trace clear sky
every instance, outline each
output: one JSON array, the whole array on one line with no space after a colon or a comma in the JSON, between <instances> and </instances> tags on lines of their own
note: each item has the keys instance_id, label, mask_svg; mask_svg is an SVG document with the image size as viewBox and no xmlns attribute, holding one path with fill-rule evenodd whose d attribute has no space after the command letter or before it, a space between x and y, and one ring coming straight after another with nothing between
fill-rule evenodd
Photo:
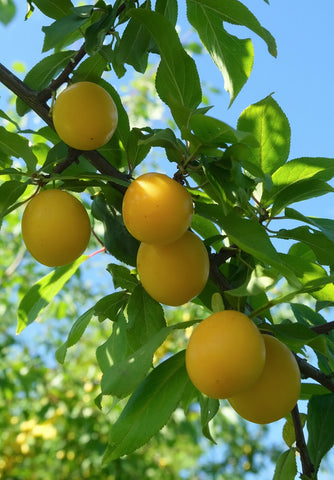
<instances>
[{"instance_id":1,"label":"clear sky","mask_svg":"<svg viewBox=\"0 0 334 480\"><path fill-rule=\"evenodd\" d=\"M248 0L244 2L276 39L278 48L278 59L271 57L264 42L246 29L239 29L240 35L246 37L250 36L253 40L255 51L254 67L250 78L232 106L228 109L229 99L228 94L223 91L223 77L207 55L200 60L200 76L222 90L224 94L211 98L216 104L212 114L235 127L238 117L247 106L274 92L274 97L289 119L292 132L290 158L305 156L319 156L334 157L334 118L333 114L334 100L333 90L334 78L333 48L334 42L334 0L271 0L271 4L267 5L264 0ZM0 40L1 50L0 61L10 68L14 62L19 61L25 64L28 70L40 59L43 40L42 25L51 23L52 19L46 19L36 10L30 19L24 23L26 4L23 0L17 0L18 11L14 21L5 27L0 23ZM302 211L310 215L334 218L334 209L333 194L304 203ZM7 109L0 97L0 108ZM0 85L0 96L4 97L4 90ZM267 480L272 476L267 472ZM321 475L321 479L330 478Z\"/></svg>"}]
</instances>

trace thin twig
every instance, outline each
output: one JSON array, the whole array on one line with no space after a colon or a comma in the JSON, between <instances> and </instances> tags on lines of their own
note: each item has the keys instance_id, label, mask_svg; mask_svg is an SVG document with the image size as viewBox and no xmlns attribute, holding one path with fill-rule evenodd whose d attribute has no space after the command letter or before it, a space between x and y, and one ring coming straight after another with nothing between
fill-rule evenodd
<instances>
[{"instance_id":1,"label":"thin twig","mask_svg":"<svg viewBox=\"0 0 334 480\"><path fill-rule=\"evenodd\" d=\"M299 452L302 466L302 473L306 476L311 479L316 480L315 471L314 465L312 464L307 447L304 435L302 424L300 418L298 406L297 404L291 412L295 432L296 442L296 446Z\"/></svg>"},{"instance_id":2,"label":"thin twig","mask_svg":"<svg viewBox=\"0 0 334 480\"><path fill-rule=\"evenodd\" d=\"M295 355L297 361L301 372L305 377L311 378L318 382L318 383L322 385L330 391L334 393L334 380L333 376L327 375L320 370L310 364L304 359L301 358L297 355Z\"/></svg>"}]
</instances>

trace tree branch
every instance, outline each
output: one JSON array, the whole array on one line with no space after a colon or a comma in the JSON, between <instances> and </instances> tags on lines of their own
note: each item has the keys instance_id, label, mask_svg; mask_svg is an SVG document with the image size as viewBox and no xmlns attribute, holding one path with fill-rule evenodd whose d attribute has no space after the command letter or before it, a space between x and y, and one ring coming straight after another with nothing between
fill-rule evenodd
<instances>
[{"instance_id":1,"label":"tree branch","mask_svg":"<svg viewBox=\"0 0 334 480\"><path fill-rule=\"evenodd\" d=\"M296 441L296 445L299 452L302 466L302 471L303 475L316 480L315 474L315 470L314 466L311 461L307 447L300 418L298 406L297 404L291 412L295 433Z\"/></svg>"},{"instance_id":2,"label":"tree branch","mask_svg":"<svg viewBox=\"0 0 334 480\"><path fill-rule=\"evenodd\" d=\"M320 325L319 325L311 327L311 329L315 332L319 334L329 334L333 329L334 331L334 321L333 321Z\"/></svg>"},{"instance_id":3,"label":"tree branch","mask_svg":"<svg viewBox=\"0 0 334 480\"><path fill-rule=\"evenodd\" d=\"M53 123L51 118L49 114L49 108L46 103L41 101L38 97L38 92L30 88L10 71L2 64L0 62L0 82L2 83L11 91L18 97L22 100L43 119L44 122L52 128L53 128Z\"/></svg>"},{"instance_id":4,"label":"tree branch","mask_svg":"<svg viewBox=\"0 0 334 480\"><path fill-rule=\"evenodd\" d=\"M42 103L46 102L59 87L69 80L70 75L86 54L85 48L85 44L83 44L74 57L67 65L57 78L52 81L49 86L38 93L38 98Z\"/></svg>"}]
</instances>

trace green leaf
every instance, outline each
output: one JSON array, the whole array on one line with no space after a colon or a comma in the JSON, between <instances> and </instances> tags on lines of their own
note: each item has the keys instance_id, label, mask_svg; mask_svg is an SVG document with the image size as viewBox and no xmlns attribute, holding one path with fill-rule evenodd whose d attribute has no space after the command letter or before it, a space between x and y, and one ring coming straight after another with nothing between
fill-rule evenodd
<instances>
[{"instance_id":1,"label":"green leaf","mask_svg":"<svg viewBox=\"0 0 334 480\"><path fill-rule=\"evenodd\" d=\"M291 204L303 201L327 194L333 192L334 188L329 185L325 182L315 179L311 179L309 180L301 181L289 186L282 191L278 193L275 197L270 213L272 217L277 215L287 206Z\"/></svg>"},{"instance_id":2,"label":"green leaf","mask_svg":"<svg viewBox=\"0 0 334 480\"><path fill-rule=\"evenodd\" d=\"M276 234L276 237L281 239L294 240L304 243L312 249L315 254L318 261L321 265L334 265L334 242L321 232L317 231L312 231L306 226L301 226L290 230L284 229L279 230Z\"/></svg>"},{"instance_id":3,"label":"green leaf","mask_svg":"<svg viewBox=\"0 0 334 480\"><path fill-rule=\"evenodd\" d=\"M98 20L91 24L87 29L85 33L85 47L86 51L89 55L93 55L102 48L106 36L110 31L115 21L117 14L118 9L122 2L119 0L117 0L113 6L109 5L104 5L103 10L102 16L99 16Z\"/></svg>"},{"instance_id":4,"label":"green leaf","mask_svg":"<svg viewBox=\"0 0 334 480\"><path fill-rule=\"evenodd\" d=\"M181 400L184 391L190 381L187 374L184 363L184 350L163 362L154 369L144 380L131 396L117 421L111 424L109 436L109 444L106 450L103 460L103 466L108 465L112 461L124 455L130 454L144 444L166 424L170 416Z\"/></svg>"},{"instance_id":5,"label":"green leaf","mask_svg":"<svg viewBox=\"0 0 334 480\"><path fill-rule=\"evenodd\" d=\"M128 140L130 136L130 124L128 115L124 107L120 97L118 93L114 87L109 83L102 79L100 79L99 84L110 94L114 101L116 105L118 114L118 122L116 132L124 147L124 148L128 148L127 147ZM145 149L145 156L147 153Z\"/></svg>"},{"instance_id":6,"label":"green leaf","mask_svg":"<svg viewBox=\"0 0 334 480\"><path fill-rule=\"evenodd\" d=\"M102 193L96 196L95 196L92 205L92 212L93 216L104 223L105 230L104 241L106 248L116 259L129 265L136 266L136 261L137 251L140 243L128 232L124 224L121 212L108 202L108 205L104 196Z\"/></svg>"},{"instance_id":7,"label":"green leaf","mask_svg":"<svg viewBox=\"0 0 334 480\"><path fill-rule=\"evenodd\" d=\"M280 254L284 261L289 264L294 271L297 277L305 288L309 288L309 293L319 300L334 300L334 285L332 285L333 277L328 275L326 269L315 262L316 260L316 256L310 247L304 243L297 243L291 247L287 255ZM303 255L305 251L311 252L311 256ZM312 290L312 284L314 288Z\"/></svg>"},{"instance_id":8,"label":"green leaf","mask_svg":"<svg viewBox=\"0 0 334 480\"><path fill-rule=\"evenodd\" d=\"M156 0L155 5L155 11L165 16L169 20L171 24L175 26L177 21L178 13L178 4L177 0Z\"/></svg>"},{"instance_id":9,"label":"green leaf","mask_svg":"<svg viewBox=\"0 0 334 480\"><path fill-rule=\"evenodd\" d=\"M214 205L205 205L197 201L196 206L196 211L200 214L219 224L229 238L234 243L244 251L252 255L266 264L274 267L277 271L282 273L292 285L300 287L300 283L294 272L282 259L272 244L266 231L259 223L240 217L232 210L228 215L224 215L220 206Z\"/></svg>"},{"instance_id":10,"label":"green leaf","mask_svg":"<svg viewBox=\"0 0 334 480\"><path fill-rule=\"evenodd\" d=\"M121 64L127 63L132 66L137 71L141 73L145 73L148 62L148 48L151 38L151 37L146 27L133 18L130 18L120 40L116 45L116 61ZM146 1L140 8L146 8Z\"/></svg>"},{"instance_id":11,"label":"green leaf","mask_svg":"<svg viewBox=\"0 0 334 480\"><path fill-rule=\"evenodd\" d=\"M230 34L223 28L222 21L222 17L218 15L216 11L208 6L207 2L202 2L187 0L187 13L188 19L191 24L197 31L203 44L207 50L224 77L225 89L230 95L230 106L248 79L252 70L254 53L253 46L250 39L240 39ZM216 2L217 7L223 9L222 2Z\"/></svg>"},{"instance_id":12,"label":"green leaf","mask_svg":"<svg viewBox=\"0 0 334 480\"><path fill-rule=\"evenodd\" d=\"M131 272L128 268L122 265L116 264L108 264L107 270L112 274L113 282L115 289L120 288L132 292L138 284L138 280L135 274Z\"/></svg>"},{"instance_id":13,"label":"green leaf","mask_svg":"<svg viewBox=\"0 0 334 480\"><path fill-rule=\"evenodd\" d=\"M56 268L33 285L24 296L20 302L18 309L18 313L17 334L21 333L26 327L34 321L42 311L52 300L59 292L67 282L75 273L83 262L89 257L86 256L81 256L74 262L68 265Z\"/></svg>"},{"instance_id":14,"label":"green leaf","mask_svg":"<svg viewBox=\"0 0 334 480\"><path fill-rule=\"evenodd\" d=\"M202 98L202 94L200 82L195 62L185 51L181 43L178 35L175 29L168 19L159 13L141 9L133 9L129 11L131 16L146 27L157 44L161 58L156 77L156 88L160 97L170 108L175 121L180 127L187 124L192 111L196 109L201 102Z\"/></svg>"},{"instance_id":15,"label":"green leaf","mask_svg":"<svg viewBox=\"0 0 334 480\"><path fill-rule=\"evenodd\" d=\"M33 0L33 2L39 9L43 14L51 18L56 19L60 18L70 13L73 6L72 2L69 0Z\"/></svg>"},{"instance_id":16,"label":"green leaf","mask_svg":"<svg viewBox=\"0 0 334 480\"><path fill-rule=\"evenodd\" d=\"M56 20L51 25L42 27L42 31L43 31L45 35L44 40L43 47L42 51L45 52L53 48L63 45L70 36L75 32L81 33L78 30L87 22L87 18L78 16L73 13L66 16L63 16Z\"/></svg>"},{"instance_id":17,"label":"green leaf","mask_svg":"<svg viewBox=\"0 0 334 480\"><path fill-rule=\"evenodd\" d=\"M106 56L101 54L101 51L100 51L89 57L80 63L73 73L71 80L74 83L81 81L88 81L96 83L99 83L101 76L106 68L108 64L108 60Z\"/></svg>"},{"instance_id":18,"label":"green leaf","mask_svg":"<svg viewBox=\"0 0 334 480\"><path fill-rule=\"evenodd\" d=\"M334 394L329 394L327 395L315 396L311 398L308 404L308 410L307 427L309 436L307 446L312 462L317 472L322 459L326 454L334 445Z\"/></svg>"},{"instance_id":19,"label":"green leaf","mask_svg":"<svg viewBox=\"0 0 334 480\"><path fill-rule=\"evenodd\" d=\"M328 395L328 389L325 387L316 383L308 383L302 382L301 387L300 400L308 400L313 396L324 395Z\"/></svg>"},{"instance_id":20,"label":"green leaf","mask_svg":"<svg viewBox=\"0 0 334 480\"><path fill-rule=\"evenodd\" d=\"M140 284L134 290L131 296L130 296L127 308L128 330L128 339L132 349L135 350L139 348L148 341L153 334L159 331L166 326L163 307L149 295Z\"/></svg>"},{"instance_id":21,"label":"green leaf","mask_svg":"<svg viewBox=\"0 0 334 480\"><path fill-rule=\"evenodd\" d=\"M319 313L314 310L308 306L300 303L291 303L290 306L297 321L305 325L312 326L321 325L326 323L325 318Z\"/></svg>"},{"instance_id":22,"label":"green leaf","mask_svg":"<svg viewBox=\"0 0 334 480\"><path fill-rule=\"evenodd\" d=\"M25 84L35 90L40 91L44 88L48 87L50 83L65 67L72 59L76 52L74 51L65 51L61 52L58 52L44 58L33 67L27 74L24 79ZM30 108L23 100L18 97L16 103L16 107L17 113L21 116L25 115L30 109Z\"/></svg>"},{"instance_id":23,"label":"green leaf","mask_svg":"<svg viewBox=\"0 0 334 480\"><path fill-rule=\"evenodd\" d=\"M283 439L288 447L290 448L294 445L296 441L296 437L294 425L293 420L291 415L289 415L284 425L283 430ZM305 414L299 414L300 420L303 428L305 426L307 415Z\"/></svg>"},{"instance_id":24,"label":"green leaf","mask_svg":"<svg viewBox=\"0 0 334 480\"><path fill-rule=\"evenodd\" d=\"M148 371L151 367L154 353L167 337L171 329L170 327L164 327L155 334L150 336L148 340L137 350L132 353L121 361L104 370L101 382L102 393L106 395L114 395L121 398L130 394L144 379Z\"/></svg>"},{"instance_id":25,"label":"green leaf","mask_svg":"<svg viewBox=\"0 0 334 480\"><path fill-rule=\"evenodd\" d=\"M20 130L20 128L17 122L15 122L11 117L10 119L9 115L2 110L0 108L0 117L4 119L16 127L17 130Z\"/></svg>"},{"instance_id":26,"label":"green leaf","mask_svg":"<svg viewBox=\"0 0 334 480\"><path fill-rule=\"evenodd\" d=\"M226 146L226 143L230 144L237 143L244 143L254 147L258 146L258 140L250 133L237 130L225 123L215 118L201 114L195 114L191 116L190 125L197 139L199 139L203 145L222 147Z\"/></svg>"},{"instance_id":27,"label":"green leaf","mask_svg":"<svg viewBox=\"0 0 334 480\"><path fill-rule=\"evenodd\" d=\"M111 334L105 343L99 346L96 351L96 357L100 368L102 372L104 372L111 368L112 365L122 362L124 358L126 358L128 352L127 345L126 331L127 325L126 320L122 312L120 311L115 319L112 325L112 330Z\"/></svg>"},{"instance_id":28,"label":"green leaf","mask_svg":"<svg viewBox=\"0 0 334 480\"><path fill-rule=\"evenodd\" d=\"M244 284L237 288L230 290L228 290L228 294L234 296L252 296L257 295L270 289L273 285L277 283L278 279L278 273L264 267L258 264L252 271L250 275L246 280Z\"/></svg>"},{"instance_id":29,"label":"green leaf","mask_svg":"<svg viewBox=\"0 0 334 480\"><path fill-rule=\"evenodd\" d=\"M219 400L215 399L202 395L200 395L201 418L202 431L203 435L207 438L212 442L216 444L216 443L211 434L209 426L209 423L214 417L217 413L219 409L220 403L219 405Z\"/></svg>"},{"instance_id":30,"label":"green leaf","mask_svg":"<svg viewBox=\"0 0 334 480\"><path fill-rule=\"evenodd\" d=\"M68 335L66 342L62 346L58 348L55 354L57 361L62 364L64 363L67 351L70 347L76 344L80 339L84 333L90 321L94 314L94 308L90 308L77 319L72 326Z\"/></svg>"},{"instance_id":31,"label":"green leaf","mask_svg":"<svg viewBox=\"0 0 334 480\"><path fill-rule=\"evenodd\" d=\"M250 106L243 111L238 121L238 129L251 133L257 140L259 146L251 151L248 161L260 167L265 174L271 174L287 162L290 148L290 137L291 135L289 123L284 113L272 96L268 96L262 100Z\"/></svg>"},{"instance_id":32,"label":"green leaf","mask_svg":"<svg viewBox=\"0 0 334 480\"><path fill-rule=\"evenodd\" d=\"M279 194L283 198L285 194L283 190L287 189L291 192L291 187L302 183L302 188L308 192L312 184L304 183L303 182L307 180L317 180L322 182L326 182L332 179L334 175L334 159L321 157L302 157L291 160L282 166L272 174L272 188L269 190L265 190L261 200L264 207L269 206Z\"/></svg>"},{"instance_id":33,"label":"green leaf","mask_svg":"<svg viewBox=\"0 0 334 480\"><path fill-rule=\"evenodd\" d=\"M19 197L23 194L27 186L27 185L21 182L14 180L10 180L0 185L0 226L2 219L6 214L8 208L16 202Z\"/></svg>"},{"instance_id":34,"label":"green leaf","mask_svg":"<svg viewBox=\"0 0 334 480\"><path fill-rule=\"evenodd\" d=\"M294 322L286 321L282 323L269 326L268 329L275 334L275 336L284 343L291 349L297 352L302 352L302 347L309 344L318 337L318 334L313 331L307 326Z\"/></svg>"},{"instance_id":35,"label":"green leaf","mask_svg":"<svg viewBox=\"0 0 334 480\"><path fill-rule=\"evenodd\" d=\"M212 245L218 252L223 246L222 240L222 236L220 232L216 226L210 221L203 217L195 213L192 220L191 227L194 231L198 233L201 237L205 239L205 245Z\"/></svg>"},{"instance_id":36,"label":"green leaf","mask_svg":"<svg viewBox=\"0 0 334 480\"><path fill-rule=\"evenodd\" d=\"M295 449L291 448L280 455L277 462L274 474L273 480L294 480L297 474L296 454Z\"/></svg>"},{"instance_id":37,"label":"green leaf","mask_svg":"<svg viewBox=\"0 0 334 480\"><path fill-rule=\"evenodd\" d=\"M188 9L192 7L195 8L197 5L199 17L202 15L203 24L206 24L207 15L211 18L215 16L220 19L221 22L227 22L236 25L241 25L246 27L252 31L265 41L271 55L276 56L277 54L276 42L270 32L263 27L261 25L257 19L248 9L244 4L236 0L187 0Z\"/></svg>"},{"instance_id":38,"label":"green leaf","mask_svg":"<svg viewBox=\"0 0 334 480\"><path fill-rule=\"evenodd\" d=\"M152 129L150 133L141 140L139 140L139 144L148 146L152 147L156 146L168 149L174 149L180 152L180 154L185 154L186 152L185 146L181 142L175 135L175 133L169 127L164 129Z\"/></svg>"},{"instance_id":39,"label":"green leaf","mask_svg":"<svg viewBox=\"0 0 334 480\"><path fill-rule=\"evenodd\" d=\"M24 137L16 133L11 132L7 131L4 127L0 127L0 151L9 156L12 156L16 158L22 158L26 164L28 173L32 173L36 171L35 170L37 162L37 158L33 153L30 147L29 141Z\"/></svg>"},{"instance_id":40,"label":"green leaf","mask_svg":"<svg viewBox=\"0 0 334 480\"><path fill-rule=\"evenodd\" d=\"M14 17L16 12L16 8L14 3L13 0L0 0L0 22L4 24L5 25L9 24L10 22Z\"/></svg>"},{"instance_id":41,"label":"green leaf","mask_svg":"<svg viewBox=\"0 0 334 480\"><path fill-rule=\"evenodd\" d=\"M143 161L149 153L151 146L148 144L143 143L143 139L146 139L140 128L132 128L128 136L125 146L127 157L132 168L133 169Z\"/></svg>"},{"instance_id":42,"label":"green leaf","mask_svg":"<svg viewBox=\"0 0 334 480\"><path fill-rule=\"evenodd\" d=\"M330 219L314 217L305 216L299 212L295 210L290 208L285 208L285 217L291 219L307 223L317 228L333 242L334 242L334 220Z\"/></svg>"},{"instance_id":43,"label":"green leaf","mask_svg":"<svg viewBox=\"0 0 334 480\"><path fill-rule=\"evenodd\" d=\"M127 302L129 297L128 292L124 291L119 291L108 295L99 300L96 304L94 308L95 315L98 315L100 322L107 318L113 321L116 320L120 312L125 306Z\"/></svg>"}]
</instances>

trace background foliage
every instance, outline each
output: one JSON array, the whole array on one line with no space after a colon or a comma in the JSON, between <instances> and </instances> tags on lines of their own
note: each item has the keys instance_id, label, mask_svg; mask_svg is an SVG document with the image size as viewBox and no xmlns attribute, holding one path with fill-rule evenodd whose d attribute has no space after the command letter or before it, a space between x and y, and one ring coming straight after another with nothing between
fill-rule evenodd
<instances>
[{"instance_id":1,"label":"background foliage","mask_svg":"<svg viewBox=\"0 0 334 480\"><path fill-rule=\"evenodd\" d=\"M276 56L276 44L272 35L244 5L236 0L187 0L187 21L199 36L195 44L182 42L177 32L178 1L139 2L118 0L112 4L99 0L93 5L76 6L70 1L28 1L27 22L37 8L45 15L43 58L25 75L24 83L0 64L0 80L15 96L15 113L3 104L0 113L0 188L1 314L1 425L4 432L0 468L3 478L100 478L102 470L107 478L245 478L246 472L259 473L271 458L276 462L275 479L294 479L299 469L305 478L316 478L322 459L333 445L333 323L326 321L334 302L333 273L334 224L332 219L305 216L298 211L299 202L332 193L333 159L321 157L289 158L291 125L272 94L245 108L234 127L211 115L206 91L204 95L194 53L206 50L221 72L231 105L251 74L254 57L252 41L228 33L228 24L244 26L263 41L270 55ZM202 397L188 381L182 356L191 327L218 305L247 312L262 329L272 332L297 354L304 380L301 399L307 402L304 416L295 410L283 429L284 451L266 445L267 428L250 425L234 416L227 404ZM160 155L167 159L170 169L185 180L195 202L194 230L203 237L210 252L211 276L205 291L190 304L178 309L165 309L146 294L134 273L137 244L124 228L121 214L121 198L130 179L156 163L159 170ZM49 182L80 195L90 213L95 234L89 251L99 250L101 238L108 254L85 256L73 264L51 271L35 263L24 250L20 236L21 209L40 184ZM119 108L119 125L113 139L97 152L73 155L54 133L49 113L52 95L70 79L97 81L109 91ZM16 11L13 0L0 3L0 22L8 24ZM137 72L125 95L115 90L113 80ZM46 124L37 130L23 123L33 110Z\"/></svg>"}]
</instances>

